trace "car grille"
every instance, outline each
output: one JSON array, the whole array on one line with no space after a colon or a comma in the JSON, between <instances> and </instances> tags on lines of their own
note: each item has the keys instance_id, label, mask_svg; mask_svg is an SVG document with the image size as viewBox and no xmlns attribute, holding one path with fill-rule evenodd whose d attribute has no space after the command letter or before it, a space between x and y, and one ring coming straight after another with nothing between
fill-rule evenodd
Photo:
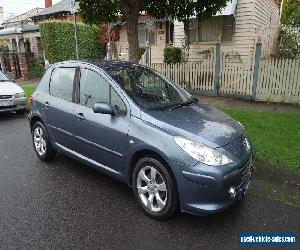
<instances>
[{"instance_id":1,"label":"car grille","mask_svg":"<svg viewBox=\"0 0 300 250\"><path fill-rule=\"evenodd\" d=\"M12 98L12 95L0 95L0 99L4 100L2 99L8 99Z\"/></svg>"},{"instance_id":2,"label":"car grille","mask_svg":"<svg viewBox=\"0 0 300 250\"><path fill-rule=\"evenodd\" d=\"M250 159L240 168L241 174L241 181L239 185L238 184L238 189L242 189L246 188L247 184L248 185L250 178L251 174L252 162L252 157L250 157Z\"/></svg>"}]
</instances>

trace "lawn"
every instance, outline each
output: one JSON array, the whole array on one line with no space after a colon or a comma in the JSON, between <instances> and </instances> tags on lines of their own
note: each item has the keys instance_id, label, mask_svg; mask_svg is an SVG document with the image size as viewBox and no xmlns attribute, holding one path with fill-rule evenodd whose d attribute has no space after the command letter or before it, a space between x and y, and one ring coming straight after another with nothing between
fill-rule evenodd
<instances>
[{"instance_id":1,"label":"lawn","mask_svg":"<svg viewBox=\"0 0 300 250\"><path fill-rule=\"evenodd\" d=\"M29 98L36 89L36 86L34 85L25 85L20 87L24 88L23 89L28 99L27 99L29 102ZM28 108L28 104L27 102L27 106Z\"/></svg>"},{"instance_id":2,"label":"lawn","mask_svg":"<svg viewBox=\"0 0 300 250\"><path fill-rule=\"evenodd\" d=\"M257 159L267 162L270 166L279 166L300 171L300 115L286 113L268 112L233 109L222 109L227 113L234 118L242 123L245 127L247 133L255 145L257 150Z\"/></svg>"}]
</instances>

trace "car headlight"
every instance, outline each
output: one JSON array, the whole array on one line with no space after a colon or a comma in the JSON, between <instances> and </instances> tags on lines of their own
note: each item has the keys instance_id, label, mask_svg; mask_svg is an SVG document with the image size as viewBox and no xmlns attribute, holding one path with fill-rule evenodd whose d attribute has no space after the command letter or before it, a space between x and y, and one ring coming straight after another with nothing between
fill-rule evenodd
<instances>
[{"instance_id":1,"label":"car headlight","mask_svg":"<svg viewBox=\"0 0 300 250\"><path fill-rule=\"evenodd\" d=\"M227 165L232 163L233 161L225 155L210 147L196 142L191 141L181 137L174 137L175 142L178 146L192 157L197 160L207 165L212 166L222 166Z\"/></svg>"},{"instance_id":2,"label":"car headlight","mask_svg":"<svg viewBox=\"0 0 300 250\"><path fill-rule=\"evenodd\" d=\"M20 98L25 97L25 93L23 92L21 93L17 93L13 96L16 98Z\"/></svg>"}]
</instances>

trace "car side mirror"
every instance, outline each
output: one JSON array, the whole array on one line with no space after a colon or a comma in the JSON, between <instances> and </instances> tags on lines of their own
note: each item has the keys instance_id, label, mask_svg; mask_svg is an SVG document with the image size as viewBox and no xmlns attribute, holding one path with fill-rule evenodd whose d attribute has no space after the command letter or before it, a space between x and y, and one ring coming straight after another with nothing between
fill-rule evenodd
<instances>
[{"instance_id":1,"label":"car side mirror","mask_svg":"<svg viewBox=\"0 0 300 250\"><path fill-rule=\"evenodd\" d=\"M98 102L97 104L96 102L93 108L94 113L104 114L115 115L116 113L115 109L110 104L103 102Z\"/></svg>"}]
</instances>

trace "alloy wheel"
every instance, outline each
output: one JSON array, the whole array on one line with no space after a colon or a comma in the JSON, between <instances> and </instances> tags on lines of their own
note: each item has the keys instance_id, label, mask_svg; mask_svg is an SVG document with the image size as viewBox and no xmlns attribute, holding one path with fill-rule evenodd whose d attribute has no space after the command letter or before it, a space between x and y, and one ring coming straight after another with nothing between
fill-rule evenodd
<instances>
[{"instance_id":1,"label":"alloy wheel","mask_svg":"<svg viewBox=\"0 0 300 250\"><path fill-rule=\"evenodd\" d=\"M150 166L146 166L141 168L138 174L136 183L137 187L138 194L144 206L148 208L152 212L158 212L162 211L165 207L167 203L167 190L166 183L163 177L159 171L155 168Z\"/></svg>"},{"instance_id":2,"label":"alloy wheel","mask_svg":"<svg viewBox=\"0 0 300 250\"><path fill-rule=\"evenodd\" d=\"M35 149L37 153L41 156L45 155L47 148L46 140L45 139L44 132L42 128L38 126L38 127L35 128L33 137Z\"/></svg>"}]
</instances>

